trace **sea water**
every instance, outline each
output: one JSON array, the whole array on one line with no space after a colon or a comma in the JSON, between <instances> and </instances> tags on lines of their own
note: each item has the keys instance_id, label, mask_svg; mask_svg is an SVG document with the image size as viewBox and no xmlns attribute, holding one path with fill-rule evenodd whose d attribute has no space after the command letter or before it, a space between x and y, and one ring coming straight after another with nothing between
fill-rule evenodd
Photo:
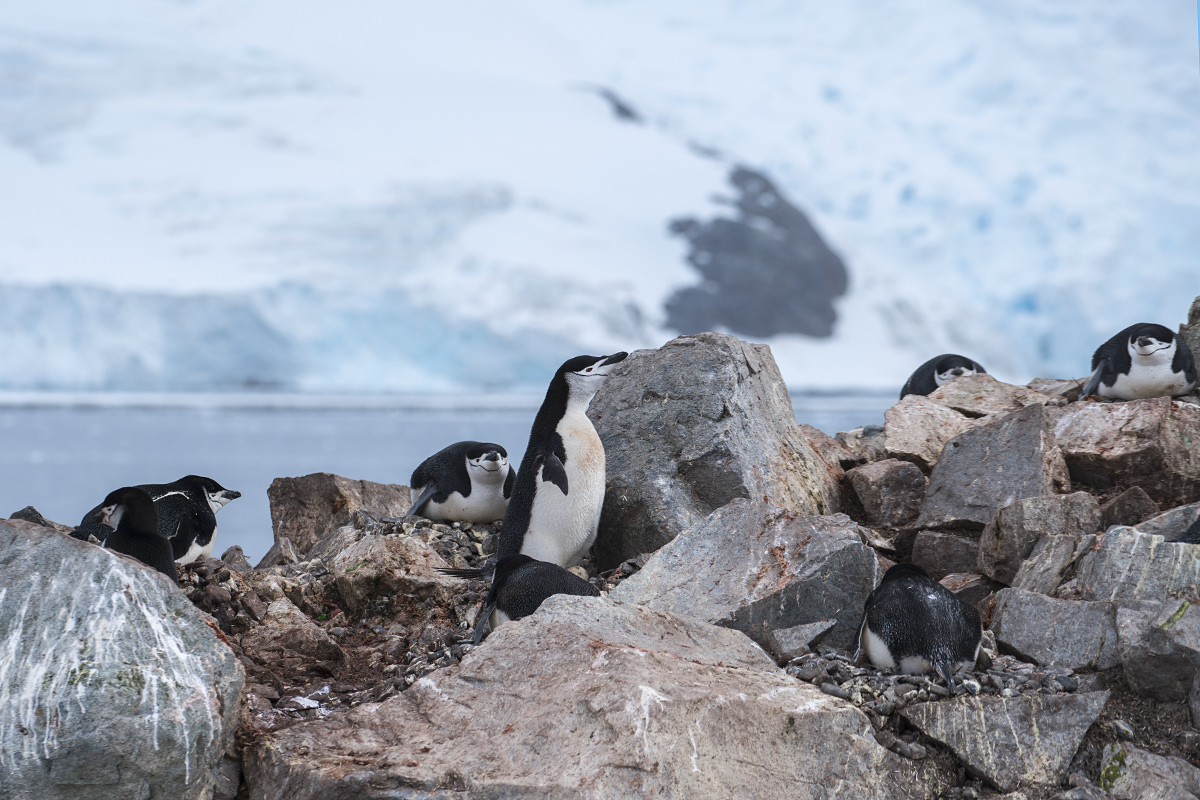
<instances>
[{"instance_id":1,"label":"sea water","mask_svg":"<svg viewBox=\"0 0 1200 800\"><path fill-rule=\"evenodd\" d=\"M485 405L471 398L376 398L117 396L11 396L0 398L0 518L31 504L49 520L72 526L113 489L127 485L170 482L188 474L206 475L243 495L220 511L214 555L237 543L255 564L273 543L267 488L273 479L322 472L375 482L407 484L412 471L424 458L452 442L468 439L498 442L507 448L511 463L519 464L540 397L491 398ZM895 399L890 395L846 393L792 396L797 420L830 433L883 422L883 412Z\"/></svg>"}]
</instances>

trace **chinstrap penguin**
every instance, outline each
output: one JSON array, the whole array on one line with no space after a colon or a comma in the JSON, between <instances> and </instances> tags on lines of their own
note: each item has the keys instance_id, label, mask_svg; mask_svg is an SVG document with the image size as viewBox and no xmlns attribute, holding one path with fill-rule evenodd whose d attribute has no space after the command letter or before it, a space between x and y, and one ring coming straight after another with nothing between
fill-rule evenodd
<instances>
[{"instance_id":1,"label":"chinstrap penguin","mask_svg":"<svg viewBox=\"0 0 1200 800\"><path fill-rule=\"evenodd\" d=\"M1095 351L1092 358L1092 375L1080 395L1080 399L1093 395L1120 400L1141 399L1162 396L1178 396L1192 391L1197 385L1197 373L1193 357L1185 342L1165 326L1152 323L1139 323L1130 326L1110 338Z\"/></svg>"},{"instance_id":2,"label":"chinstrap penguin","mask_svg":"<svg viewBox=\"0 0 1200 800\"><path fill-rule=\"evenodd\" d=\"M900 399L909 394L928 395L948 381L956 377L987 373L984 367L971 359L955 354L943 354L930 359L915 370L905 383L900 394Z\"/></svg>"},{"instance_id":3,"label":"chinstrap penguin","mask_svg":"<svg viewBox=\"0 0 1200 800\"><path fill-rule=\"evenodd\" d=\"M582 355L568 360L557 369L535 419L503 522L498 547L497 559L520 554L564 567L576 566L594 543L605 493L605 455L603 445L586 413L589 402L616 365L628 356L624 351L607 356Z\"/></svg>"},{"instance_id":4,"label":"chinstrap penguin","mask_svg":"<svg viewBox=\"0 0 1200 800\"><path fill-rule=\"evenodd\" d=\"M451 522L489 523L503 518L513 489L516 474L510 467L506 449L497 444L472 441L462 441L448 446L423 461L413 472L410 481L411 491L416 498L405 517L419 515L434 521Z\"/></svg>"},{"instance_id":5,"label":"chinstrap penguin","mask_svg":"<svg viewBox=\"0 0 1200 800\"><path fill-rule=\"evenodd\" d=\"M896 564L886 572L881 582L867 597L858 635L859 646L854 661L864 652L875 667L909 673L936 671L945 679L951 692L955 691L954 671L973 667L978 656L982 636L981 617L975 608L930 578L922 568L912 564Z\"/></svg>"},{"instance_id":6,"label":"chinstrap penguin","mask_svg":"<svg viewBox=\"0 0 1200 800\"><path fill-rule=\"evenodd\" d=\"M238 491L226 489L213 479L195 475L188 475L172 483L139 485L135 487L150 493L158 518L158 532L171 541L176 562L183 564L208 557L212 552L217 525L215 514L227 503L241 496ZM98 513L103 506L99 506L86 514L77 530L83 528L97 536L94 523L101 521Z\"/></svg>"},{"instance_id":7,"label":"chinstrap penguin","mask_svg":"<svg viewBox=\"0 0 1200 800\"><path fill-rule=\"evenodd\" d=\"M100 507L103 522L114 529L106 537L104 544L106 548L132 557L169 577L173 582L179 583L171 542L158 533L158 520L154 503L149 493L138 487L124 487L109 493Z\"/></svg>"},{"instance_id":8,"label":"chinstrap penguin","mask_svg":"<svg viewBox=\"0 0 1200 800\"><path fill-rule=\"evenodd\" d=\"M522 553L498 560L488 595L476 623L473 641L477 646L481 641L487 626L494 630L505 622L521 619L533 613L547 597L558 594L585 596L600 596L600 591L590 583L558 565L533 559Z\"/></svg>"}]
</instances>

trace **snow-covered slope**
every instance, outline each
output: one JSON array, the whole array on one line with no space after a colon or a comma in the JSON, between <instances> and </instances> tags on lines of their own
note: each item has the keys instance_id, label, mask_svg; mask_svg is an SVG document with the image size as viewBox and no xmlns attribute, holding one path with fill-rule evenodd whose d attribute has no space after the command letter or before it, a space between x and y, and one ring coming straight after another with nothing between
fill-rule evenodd
<instances>
[{"instance_id":1,"label":"snow-covered slope","mask_svg":"<svg viewBox=\"0 0 1200 800\"><path fill-rule=\"evenodd\" d=\"M730 214L730 174L739 163L760 170L811 219L850 273L831 338L777 335L768 340L792 389L899 386L914 366L939 351L963 351L1003 378L1084 374L1094 345L1134 320L1178 324L1200 288L1200 77L1195 4L1188 0L1059 4L855 0L842 3L534 2L429 4L266 0L259 3L48 0L0 8L0 389L79 389L377 391L531 390L567 355L656 346L676 333L665 326L667 300L700 280L670 222ZM641 121L619 119L604 92L628 104Z\"/></svg>"}]
</instances>

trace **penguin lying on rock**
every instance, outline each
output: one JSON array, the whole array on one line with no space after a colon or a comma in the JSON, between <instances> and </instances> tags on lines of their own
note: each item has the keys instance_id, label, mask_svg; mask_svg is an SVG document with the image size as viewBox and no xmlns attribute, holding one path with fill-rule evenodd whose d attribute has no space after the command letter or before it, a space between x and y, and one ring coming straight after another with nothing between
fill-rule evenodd
<instances>
[{"instance_id":1,"label":"penguin lying on rock","mask_svg":"<svg viewBox=\"0 0 1200 800\"><path fill-rule=\"evenodd\" d=\"M488 523L503 518L513 489L515 473L510 467L506 449L497 444L472 441L461 441L446 447L423 461L413 472L409 484L415 500L405 516L419 515L434 521L450 522Z\"/></svg>"},{"instance_id":2,"label":"penguin lying on rock","mask_svg":"<svg viewBox=\"0 0 1200 800\"><path fill-rule=\"evenodd\" d=\"M158 520L154 503L149 493L138 487L124 487L110 492L99 508L103 522L114 530L106 536L103 547L130 556L164 574L177 584L178 577L171 542L158 533Z\"/></svg>"},{"instance_id":3,"label":"penguin lying on rock","mask_svg":"<svg viewBox=\"0 0 1200 800\"><path fill-rule=\"evenodd\" d=\"M1136 323L1117 333L1098 348L1092 356L1092 375L1081 393L1080 398L1097 395L1118 400L1142 399L1161 396L1179 396L1192 391L1197 385L1197 373L1193 357L1186 343L1165 326L1152 323Z\"/></svg>"},{"instance_id":4,"label":"penguin lying on rock","mask_svg":"<svg viewBox=\"0 0 1200 800\"><path fill-rule=\"evenodd\" d=\"M984 367L971 359L955 354L943 354L930 359L915 370L905 383L900 394L901 399L909 394L928 395L952 378L978 374L986 374Z\"/></svg>"},{"instance_id":5,"label":"penguin lying on rock","mask_svg":"<svg viewBox=\"0 0 1200 800\"><path fill-rule=\"evenodd\" d=\"M558 565L536 560L521 553L498 560L488 595L476 623L473 641L476 646L482 641L486 625L493 631L505 622L521 619L533 613L546 598L558 594L585 596L600 596L599 590L589 582ZM454 575L455 571L442 570ZM473 572L468 569L457 572Z\"/></svg>"},{"instance_id":6,"label":"penguin lying on rock","mask_svg":"<svg viewBox=\"0 0 1200 800\"><path fill-rule=\"evenodd\" d=\"M936 671L945 679L952 693L957 689L953 676L957 669L973 667L977 659L982 637L981 619L977 610L928 576L921 567L911 564L896 564L886 572L881 582L867 597L858 636L859 647L854 656L856 662L863 652L875 667L909 673Z\"/></svg>"}]
</instances>

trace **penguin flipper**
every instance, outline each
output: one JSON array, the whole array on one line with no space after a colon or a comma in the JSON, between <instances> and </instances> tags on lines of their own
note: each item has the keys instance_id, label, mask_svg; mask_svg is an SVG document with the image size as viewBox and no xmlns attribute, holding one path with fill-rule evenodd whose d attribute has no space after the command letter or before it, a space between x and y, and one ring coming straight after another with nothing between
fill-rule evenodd
<instances>
[{"instance_id":1,"label":"penguin flipper","mask_svg":"<svg viewBox=\"0 0 1200 800\"><path fill-rule=\"evenodd\" d=\"M1107 359L1101 361L1093 372L1089 380L1080 393L1079 400L1096 394L1100 384L1102 374L1108 366Z\"/></svg>"},{"instance_id":2,"label":"penguin flipper","mask_svg":"<svg viewBox=\"0 0 1200 800\"><path fill-rule=\"evenodd\" d=\"M564 495L568 495L568 480L564 465L556 454L552 453L541 458L542 468L542 472L541 477L543 482L550 482L555 484L561 490Z\"/></svg>"},{"instance_id":3,"label":"penguin flipper","mask_svg":"<svg viewBox=\"0 0 1200 800\"><path fill-rule=\"evenodd\" d=\"M418 515L426 504L437 492L437 486L432 482L426 485L424 489L411 506L404 516L406 518Z\"/></svg>"}]
</instances>

